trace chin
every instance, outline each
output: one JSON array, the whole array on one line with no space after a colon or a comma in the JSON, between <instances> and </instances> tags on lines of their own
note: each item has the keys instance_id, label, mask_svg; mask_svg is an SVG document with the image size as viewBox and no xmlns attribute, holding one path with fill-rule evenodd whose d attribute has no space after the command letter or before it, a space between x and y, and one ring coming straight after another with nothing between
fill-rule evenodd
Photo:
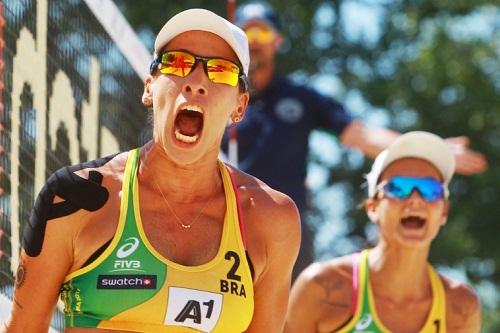
<instances>
[{"instance_id":1,"label":"chin","mask_svg":"<svg viewBox=\"0 0 500 333\"><path fill-rule=\"evenodd\" d=\"M173 149L171 150L166 150L167 155L175 164L183 166L187 166L195 163L199 161L203 158L203 154L191 151L184 151L177 149Z\"/></svg>"},{"instance_id":2,"label":"chin","mask_svg":"<svg viewBox=\"0 0 500 333\"><path fill-rule=\"evenodd\" d=\"M433 240L428 237L415 237L417 236L400 235L398 238L398 242L402 247L410 249L425 249L430 247L432 241Z\"/></svg>"},{"instance_id":3,"label":"chin","mask_svg":"<svg viewBox=\"0 0 500 333\"><path fill-rule=\"evenodd\" d=\"M203 156L196 147L185 148L175 144L172 140L164 140L159 142L158 142L165 154L173 163L178 165L185 166L192 164L200 160Z\"/></svg>"}]
</instances>

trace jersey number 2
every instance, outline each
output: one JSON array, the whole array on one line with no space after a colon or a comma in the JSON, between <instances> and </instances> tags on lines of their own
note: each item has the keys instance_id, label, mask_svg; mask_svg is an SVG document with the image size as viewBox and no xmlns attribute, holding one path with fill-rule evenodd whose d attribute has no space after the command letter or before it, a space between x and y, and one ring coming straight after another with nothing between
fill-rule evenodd
<instances>
[{"instance_id":1,"label":"jersey number 2","mask_svg":"<svg viewBox=\"0 0 500 333\"><path fill-rule=\"evenodd\" d=\"M236 273L239 267L240 263L240 259L239 255L235 252L233 251L230 251L226 252L225 257L226 260L230 260L234 259L234 262L231 268L227 274L227 279L235 280L237 281L241 281L241 276L237 274Z\"/></svg>"},{"instance_id":2,"label":"jersey number 2","mask_svg":"<svg viewBox=\"0 0 500 333\"><path fill-rule=\"evenodd\" d=\"M435 325L436 331L434 332L439 333L440 331L440 321L438 318L437 320L434 320L433 324Z\"/></svg>"}]
</instances>

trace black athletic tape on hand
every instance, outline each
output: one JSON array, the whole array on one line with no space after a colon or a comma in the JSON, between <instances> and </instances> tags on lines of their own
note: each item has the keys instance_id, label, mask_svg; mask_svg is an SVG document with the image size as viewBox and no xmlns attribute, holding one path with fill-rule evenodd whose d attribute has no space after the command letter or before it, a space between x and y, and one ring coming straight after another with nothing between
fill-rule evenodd
<instances>
[{"instance_id":1,"label":"black athletic tape on hand","mask_svg":"<svg viewBox=\"0 0 500 333\"><path fill-rule=\"evenodd\" d=\"M103 175L97 171L91 169L88 180L75 174L75 171L87 168L95 168L104 165L113 158L117 154L77 165L62 168L51 175L37 197L34 207L30 215L29 220L23 231L23 236L22 245L28 255L34 257L40 254L44 238L47 221L72 214L81 209L89 211L95 211L101 208L107 201L109 197L109 193L105 187L101 186ZM64 201L53 203L54 199L56 195L62 198Z\"/></svg>"}]
</instances>

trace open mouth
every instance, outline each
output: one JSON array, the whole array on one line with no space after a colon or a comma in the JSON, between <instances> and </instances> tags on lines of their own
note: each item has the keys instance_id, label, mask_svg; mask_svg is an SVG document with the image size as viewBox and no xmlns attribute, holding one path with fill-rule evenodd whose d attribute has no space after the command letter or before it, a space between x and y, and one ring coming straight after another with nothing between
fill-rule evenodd
<instances>
[{"instance_id":1,"label":"open mouth","mask_svg":"<svg viewBox=\"0 0 500 333\"><path fill-rule=\"evenodd\" d=\"M404 228L416 230L421 228L425 225L426 221L426 219L418 216L408 216L401 219L401 224L402 224Z\"/></svg>"},{"instance_id":2,"label":"open mouth","mask_svg":"<svg viewBox=\"0 0 500 333\"><path fill-rule=\"evenodd\" d=\"M203 111L199 106L193 105L187 105L180 109L177 114L175 121L175 127L174 131L176 139L182 142L191 144L196 142L199 138L201 134L203 127L204 120L203 115Z\"/></svg>"}]
</instances>

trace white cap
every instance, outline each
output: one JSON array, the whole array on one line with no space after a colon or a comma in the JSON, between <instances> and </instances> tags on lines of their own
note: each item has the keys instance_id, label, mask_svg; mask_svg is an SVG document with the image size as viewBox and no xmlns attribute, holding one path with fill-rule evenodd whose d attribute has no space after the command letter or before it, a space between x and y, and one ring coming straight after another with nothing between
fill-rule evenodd
<instances>
[{"instance_id":1,"label":"white cap","mask_svg":"<svg viewBox=\"0 0 500 333\"><path fill-rule=\"evenodd\" d=\"M227 20L208 10L196 8L183 11L177 14L167 21L158 34L155 41L154 47L155 57L159 54L164 46L171 40L178 35L187 31L199 30L214 33L226 41L234 51L242 66L244 72L247 76L250 60L248 42L246 35L242 30Z\"/></svg>"},{"instance_id":2,"label":"white cap","mask_svg":"<svg viewBox=\"0 0 500 333\"><path fill-rule=\"evenodd\" d=\"M368 187L368 196L372 198L375 194L378 181L382 173L388 165L397 160L404 158L419 158L427 161L434 165L441 174L445 185L449 184L455 170L455 158L449 145L440 137L432 133L421 131L413 131L402 135L395 140L389 147L378 155L373 163L371 171L366 176Z\"/></svg>"}]
</instances>

